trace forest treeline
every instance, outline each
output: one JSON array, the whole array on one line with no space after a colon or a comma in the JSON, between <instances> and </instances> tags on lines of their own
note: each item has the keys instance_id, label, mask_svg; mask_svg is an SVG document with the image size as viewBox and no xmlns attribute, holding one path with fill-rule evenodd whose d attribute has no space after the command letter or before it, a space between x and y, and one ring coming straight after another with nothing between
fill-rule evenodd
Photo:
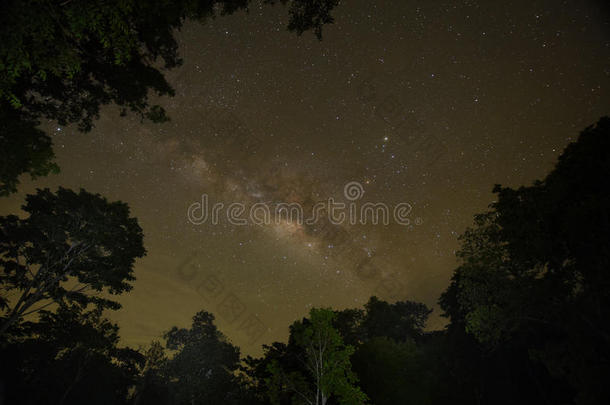
<instances>
[{"instance_id":1,"label":"forest treeline","mask_svg":"<svg viewBox=\"0 0 610 405\"><path fill-rule=\"evenodd\" d=\"M610 404L609 243L610 117L582 131L577 141L568 146L547 178L517 189L495 186L496 200L461 237L460 264L438 302L448 322L444 330L426 332L427 306L407 300L389 303L374 297L362 308L339 310L319 307L289 326L289 340L264 346L261 358L246 357L214 324L214 316L204 310L194 315L190 328L173 328L143 350L119 345L119 328L103 315L121 307L112 296L128 293L134 280L133 265L145 253L142 230L124 202L112 202L83 190L41 189L26 198L22 213L0 218L0 404L362 404ZM148 95L170 96L175 93L163 74L181 64L175 33L187 19L201 21L247 9L251 0L4 0L0 8L0 197L16 192L22 175L43 176L60 170L54 159L52 138L39 125L43 120L90 131L103 105L117 106L119 115L131 113L158 123L169 119L161 105L150 105ZM300 34L311 29L320 39L323 26L333 22L332 13L339 0L262 0L262 5L279 3L288 7L287 29Z\"/></svg>"},{"instance_id":2,"label":"forest treeline","mask_svg":"<svg viewBox=\"0 0 610 405\"><path fill-rule=\"evenodd\" d=\"M173 328L141 350L119 346L119 327L103 316L105 310L119 309L119 304L96 293L125 294L131 287L134 261L145 254L142 231L125 203L108 201L101 196L61 188L56 192L45 189L27 197L22 216L0 217L1 358L0 402L7 404L518 404L608 404L610 333L609 220L610 194L606 183L610 175L610 118L606 117L581 132L577 140L566 147L553 170L543 179L517 189L495 185L496 201L460 236L459 265L438 301L448 324L444 330L426 331L426 321L431 311L425 304L405 300L391 303L372 296L363 308L344 309L318 308L289 326L289 341L264 345L262 357L241 356L240 351L214 324L214 315L204 310L194 315L190 328Z\"/></svg>"}]
</instances>

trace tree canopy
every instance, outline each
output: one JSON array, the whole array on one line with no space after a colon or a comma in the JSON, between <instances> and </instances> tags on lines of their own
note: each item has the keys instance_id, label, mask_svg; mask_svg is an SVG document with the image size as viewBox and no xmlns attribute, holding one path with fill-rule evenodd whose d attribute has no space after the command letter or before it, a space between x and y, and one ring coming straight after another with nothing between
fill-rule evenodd
<instances>
[{"instance_id":1,"label":"tree canopy","mask_svg":"<svg viewBox=\"0 0 610 405\"><path fill-rule=\"evenodd\" d=\"M309 318L294 323L290 329L290 343L298 349L298 358L301 365L300 370L284 370L278 360L274 360L267 366L270 376L266 380L270 399L272 404L280 404L282 396L287 393L293 398L293 402L314 405L326 405L333 395L341 404L363 404L367 399L366 395L355 385L357 378L351 369L350 358L354 350L352 346L344 345L342 337L333 325L335 315L331 309L314 309L309 312Z\"/></svg>"},{"instance_id":2,"label":"tree canopy","mask_svg":"<svg viewBox=\"0 0 610 405\"><path fill-rule=\"evenodd\" d=\"M128 205L121 202L109 202L99 194L92 194L82 190L78 193L60 187L55 194L48 189L39 189L37 193L26 197L26 203L22 208L28 217L22 219L14 215L0 217L0 265L3 269L0 279L0 287L9 294L15 294L17 298L9 302L7 296L0 297L0 309L4 314L0 321L0 335L25 316L51 304L63 305L76 304L85 307L91 303L103 308L119 309L119 304L97 293L119 294L132 288L134 261L145 254L142 231L135 218L130 217Z\"/></svg>"},{"instance_id":3,"label":"tree canopy","mask_svg":"<svg viewBox=\"0 0 610 405\"><path fill-rule=\"evenodd\" d=\"M239 348L230 343L214 324L214 316L208 312L202 311L195 315L190 329L178 328L174 327L164 335L167 348L177 353L167 362L167 372L169 376L169 388L172 399L171 403L182 404L235 403L238 399L234 389L238 384L234 372L239 368L240 356Z\"/></svg>"},{"instance_id":4,"label":"tree canopy","mask_svg":"<svg viewBox=\"0 0 610 405\"><path fill-rule=\"evenodd\" d=\"M42 118L57 121L60 125L75 124L84 132L91 129L102 105L111 104L118 106L122 115L130 111L154 122L169 120L162 106L149 104L149 95L172 96L174 91L164 76L164 71L181 65L175 33L187 19L201 21L247 9L251 0L181 0L169 1L147 0L7 0L0 4L0 90L0 149L3 161L0 174L0 196L15 192L19 174L28 173L34 177L48 174L57 170L50 138L37 128ZM323 25L333 22L331 12L339 0L279 0L288 6L289 18L288 29L299 34L311 29L321 38ZM264 0L273 5L276 0Z\"/></svg>"},{"instance_id":5,"label":"tree canopy","mask_svg":"<svg viewBox=\"0 0 610 405\"><path fill-rule=\"evenodd\" d=\"M610 338L610 277L607 272L610 255L610 222L607 208L610 204L610 193L605 185L610 173L610 118L602 117L597 124L582 131L577 141L567 146L551 173L544 179L517 189L496 185L497 201L490 206L491 210L476 217L475 227L462 234L461 265L454 274L451 285L441 298L441 304L454 323L460 324L490 351L500 350L509 345L523 348L532 360L544 366L553 377L565 380L579 393L576 399L578 403L598 402L610 395L604 379L610 374L608 363Z\"/></svg>"},{"instance_id":6,"label":"tree canopy","mask_svg":"<svg viewBox=\"0 0 610 405\"><path fill-rule=\"evenodd\" d=\"M459 264L439 302L449 322L444 330L426 331L426 322L431 311L425 304L412 301L387 302L374 296L361 308L311 310L308 316L291 324L287 341L263 345L263 356L240 358L240 350L216 327L214 315L204 310L196 313L189 328L173 327L147 348L136 350L119 346L118 326L103 317L104 308L118 308L115 302L69 285L116 293L129 291L134 259L144 254L141 230L123 202L110 203L98 195L61 189L54 193L46 189L27 197L24 218L9 216L0 218L0 258L4 333L0 338L0 398L16 404L59 403L166 404L396 404L597 404L609 401L609 277L607 272L610 232L607 210L610 197L604 181L610 173L610 118L603 118L594 126L588 127L564 151L553 170L543 179L519 188L495 186L497 198L460 237ZM10 301L6 292L18 293L18 301ZM28 311L37 310L38 318L25 318Z\"/></svg>"}]
</instances>

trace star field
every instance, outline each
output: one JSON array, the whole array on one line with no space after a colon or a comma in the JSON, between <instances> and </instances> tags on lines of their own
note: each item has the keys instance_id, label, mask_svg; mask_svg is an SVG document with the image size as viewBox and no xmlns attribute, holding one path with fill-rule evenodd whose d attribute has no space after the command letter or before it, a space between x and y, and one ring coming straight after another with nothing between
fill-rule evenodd
<instances>
[{"instance_id":1,"label":"star field","mask_svg":"<svg viewBox=\"0 0 610 405\"><path fill-rule=\"evenodd\" d=\"M493 200L492 188L497 182L510 187L529 183L547 173L566 144L575 139L579 131L608 112L610 104L610 29L606 13L597 2L573 1L504 2L370 2L362 0L343 2L336 11L335 24L325 27L321 43L309 32L299 37L285 31L286 17L283 8L264 6L202 24L189 22L179 34L184 65L166 73L176 90L176 97L159 99L172 119L164 124L141 123L137 117L118 118L118 109L108 106L89 135L49 122L62 172L56 176L24 182L20 193L2 201L2 212L16 211L26 194L40 186L81 188L127 202L143 228L148 256L137 263L135 289L120 299L124 308L111 316L120 323L123 342L143 346L173 325L187 325L194 312L203 308L217 315L219 327L248 353L259 354L261 344L287 337L286 326L315 306L360 307L373 293L387 299L416 299L436 308L429 327L443 326L435 300L446 287L456 263L457 238L471 222L473 214L483 211ZM344 184L357 180L365 188L361 202L408 203L412 206L410 226L371 224L333 226L281 223L264 226L237 226L227 223L194 225L187 220L187 208L205 192L212 202L253 204L259 202L296 202L311 210L314 202L331 197L344 202ZM372 257L384 277L370 280L357 275L355 258ZM393 291L381 281L388 280L401 288ZM247 322L256 322L257 333L250 332Z\"/></svg>"}]
</instances>

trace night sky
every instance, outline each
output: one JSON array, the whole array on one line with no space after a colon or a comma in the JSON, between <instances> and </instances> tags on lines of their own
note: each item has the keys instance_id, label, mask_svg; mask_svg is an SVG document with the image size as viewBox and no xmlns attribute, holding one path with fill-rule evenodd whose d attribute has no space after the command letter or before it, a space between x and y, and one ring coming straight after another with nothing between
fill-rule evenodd
<instances>
[{"instance_id":1,"label":"night sky","mask_svg":"<svg viewBox=\"0 0 610 405\"><path fill-rule=\"evenodd\" d=\"M164 124L141 123L137 116L119 117L117 107L106 107L91 134L45 122L45 128L52 131L61 174L33 181L24 178L19 194L0 200L0 214L16 212L27 194L40 187L84 189L127 202L143 228L148 255L137 263L134 290L120 297L123 309L108 315L120 324L123 344L146 345L173 325L186 326L196 311L204 309L215 314L220 329L247 354L260 354L260 344L287 339L288 325L306 314L312 306L361 307L372 294L388 300L416 300L435 308L428 328L443 327L436 301L456 265L457 236L493 201L492 185L520 186L546 175L567 143L576 139L578 132L610 112L610 28L608 15L597 2L577 1L452 2L344 0L334 13L336 23L325 27L321 43L310 31L300 37L286 31L286 8L265 6L200 24L188 22L179 34L183 66L166 73L176 90L176 97L156 100L167 109L172 121ZM307 213L318 200L347 201L343 187L350 182L360 182L365 194L355 202L409 203L409 224L299 224L287 221L266 225L233 225L224 220L195 225L187 219L187 208L207 194L210 203L300 203Z\"/></svg>"}]
</instances>

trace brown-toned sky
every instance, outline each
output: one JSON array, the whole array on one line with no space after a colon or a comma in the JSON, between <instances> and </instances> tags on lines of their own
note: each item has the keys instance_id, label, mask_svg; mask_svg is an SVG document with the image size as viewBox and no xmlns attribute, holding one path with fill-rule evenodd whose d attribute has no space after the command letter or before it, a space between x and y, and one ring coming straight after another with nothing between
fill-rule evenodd
<instances>
[{"instance_id":1,"label":"brown-toned sky","mask_svg":"<svg viewBox=\"0 0 610 405\"><path fill-rule=\"evenodd\" d=\"M549 171L559 153L585 127L610 112L610 30L608 14L594 1L465 1L453 2L344 0L335 12L336 24L325 27L323 41L317 41L311 32L299 37L285 31L286 11L283 7L253 7L250 12L215 19L203 25L189 22L179 34L184 66L167 73L176 90L175 98L161 100L173 121L160 125L139 122L136 117L119 118L115 107L107 107L91 133L81 135L75 128L44 124L53 134L61 174L34 181L24 180L19 194L0 200L1 213L16 212L26 194L38 187L79 187L127 202L143 228L148 256L137 263L135 289L120 298L124 309L109 315L119 323L124 344L145 345L173 325L186 326L194 313L202 308L216 314L220 328L247 353L259 354L261 344L286 338L288 325L314 306L359 307L371 296L422 301L436 308L429 327L442 326L436 301L452 274L457 237L494 198L490 191L495 183L514 186L529 183ZM195 225L188 221L187 208L205 193L212 204L300 202L309 211L315 202L331 198L345 203L344 185L355 180L364 187L364 196L355 203L382 202L392 207L401 202L411 204L410 225L305 224L235 225L225 221Z\"/></svg>"}]
</instances>

